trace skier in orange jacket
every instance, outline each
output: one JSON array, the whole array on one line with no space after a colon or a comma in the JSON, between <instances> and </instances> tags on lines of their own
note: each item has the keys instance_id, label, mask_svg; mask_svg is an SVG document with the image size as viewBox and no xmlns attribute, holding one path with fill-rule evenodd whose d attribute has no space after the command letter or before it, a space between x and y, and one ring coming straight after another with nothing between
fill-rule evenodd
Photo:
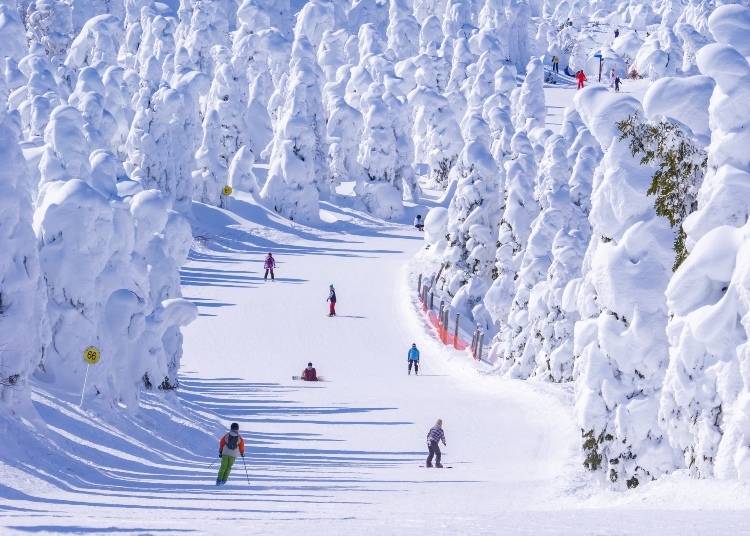
<instances>
[{"instance_id":1,"label":"skier in orange jacket","mask_svg":"<svg viewBox=\"0 0 750 536\"><path fill-rule=\"evenodd\" d=\"M216 482L217 486L226 484L234 462L238 454L244 458L245 450L244 440L239 433L239 427L238 423L232 423L229 432L223 435L219 442L219 454L221 462Z\"/></svg>"}]
</instances>

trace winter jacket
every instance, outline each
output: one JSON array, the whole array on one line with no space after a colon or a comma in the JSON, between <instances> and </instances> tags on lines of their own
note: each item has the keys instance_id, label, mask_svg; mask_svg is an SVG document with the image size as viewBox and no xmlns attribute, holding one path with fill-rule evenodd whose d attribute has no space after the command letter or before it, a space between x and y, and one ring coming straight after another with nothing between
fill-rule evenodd
<instances>
[{"instance_id":1,"label":"winter jacket","mask_svg":"<svg viewBox=\"0 0 750 536\"><path fill-rule=\"evenodd\" d=\"M587 80L587 79L584 72L583 71L579 71L576 75L576 79L580 82L588 81Z\"/></svg>"},{"instance_id":2,"label":"winter jacket","mask_svg":"<svg viewBox=\"0 0 750 536\"><path fill-rule=\"evenodd\" d=\"M420 218L415 218L414 222L414 226L417 227L424 226L423 220Z\"/></svg>"},{"instance_id":3,"label":"winter jacket","mask_svg":"<svg viewBox=\"0 0 750 536\"><path fill-rule=\"evenodd\" d=\"M229 449L226 443L229 435L237 436L240 434L237 432L231 431L220 438L219 449L221 455L226 456L230 456L236 458L238 454L244 456L245 449L244 446L244 440L241 435L237 444L237 447L233 449Z\"/></svg>"},{"instance_id":4,"label":"winter jacket","mask_svg":"<svg viewBox=\"0 0 750 536\"><path fill-rule=\"evenodd\" d=\"M436 443L442 441L444 445L446 444L445 437L443 430L437 426L433 426L429 431L427 437L427 443L429 444L434 442Z\"/></svg>"},{"instance_id":5,"label":"winter jacket","mask_svg":"<svg viewBox=\"0 0 750 536\"><path fill-rule=\"evenodd\" d=\"M329 301L333 303L336 303L336 295L335 290L330 290L329 295L327 299L327 301Z\"/></svg>"},{"instance_id":6,"label":"winter jacket","mask_svg":"<svg viewBox=\"0 0 750 536\"><path fill-rule=\"evenodd\" d=\"M302 379L306 381L317 381L316 369L313 367L309 368L305 368L302 374Z\"/></svg>"},{"instance_id":7,"label":"winter jacket","mask_svg":"<svg viewBox=\"0 0 750 536\"><path fill-rule=\"evenodd\" d=\"M410 361L414 361L418 362L420 357L420 354L418 349L414 347L413 347L409 349L407 357L409 362Z\"/></svg>"},{"instance_id":8,"label":"winter jacket","mask_svg":"<svg viewBox=\"0 0 750 536\"><path fill-rule=\"evenodd\" d=\"M264 263L264 269L267 270L271 270L275 268L276 267L275 263L275 259L271 256L267 256Z\"/></svg>"}]
</instances>

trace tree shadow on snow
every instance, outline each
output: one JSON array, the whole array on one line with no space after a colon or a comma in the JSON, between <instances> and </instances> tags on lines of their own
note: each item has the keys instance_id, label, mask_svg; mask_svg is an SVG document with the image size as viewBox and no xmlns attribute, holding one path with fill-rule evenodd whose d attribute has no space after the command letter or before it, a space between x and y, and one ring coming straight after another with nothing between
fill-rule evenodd
<instances>
[{"instance_id":1,"label":"tree shadow on snow","mask_svg":"<svg viewBox=\"0 0 750 536\"><path fill-rule=\"evenodd\" d=\"M14 489L10 480L0 485L4 508L33 509L42 516L74 506L120 508L146 512L155 506L134 499L159 499L169 503L157 507L168 512L239 512L260 516L313 512L316 504L365 504L384 489L382 484L436 482L432 480L377 479L377 469L413 466L423 460L423 451L335 448L344 441L329 434L341 426L343 435L379 434L383 428L414 425L410 422L390 419L389 415L396 407L306 406L294 398L302 389L323 387L250 382L236 378L203 379L186 372L176 393L144 394L140 410L132 416L91 400L81 411L74 393L50 393L35 387L32 401L43 421L50 424L47 430L34 430L14 420L5 428L3 452L13 453L4 463L68 493L52 497L45 491L33 492ZM214 502L208 507L203 501L207 492L213 490L217 467L218 439L231 421L239 422L246 438L247 463L251 484L247 486L242 468L236 465L230 485L233 494L231 502ZM253 431L253 423L274 423L274 431ZM55 531L73 531L72 526L55 527ZM34 438L35 449L28 449L29 436ZM358 492L355 499L347 492ZM445 479L452 483L465 481Z\"/></svg>"}]
</instances>

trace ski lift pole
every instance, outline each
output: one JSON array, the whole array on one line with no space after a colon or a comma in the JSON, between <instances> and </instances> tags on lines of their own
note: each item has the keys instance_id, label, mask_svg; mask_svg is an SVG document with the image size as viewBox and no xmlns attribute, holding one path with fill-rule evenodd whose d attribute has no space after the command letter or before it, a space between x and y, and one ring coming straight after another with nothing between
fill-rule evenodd
<instances>
[{"instance_id":1,"label":"ski lift pole","mask_svg":"<svg viewBox=\"0 0 750 536\"><path fill-rule=\"evenodd\" d=\"M83 401L85 392L85 388L87 384L87 378L89 370L91 365L95 365L99 362L101 355L100 351L97 347L93 346L89 346L83 350L83 358L87 365L79 405L81 409Z\"/></svg>"}]
</instances>

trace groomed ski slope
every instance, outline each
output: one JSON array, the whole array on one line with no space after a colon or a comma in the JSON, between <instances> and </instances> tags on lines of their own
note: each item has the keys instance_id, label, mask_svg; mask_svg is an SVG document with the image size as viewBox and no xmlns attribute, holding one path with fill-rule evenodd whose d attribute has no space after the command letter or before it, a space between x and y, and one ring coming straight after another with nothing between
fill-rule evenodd
<instances>
[{"instance_id":1,"label":"groomed ski slope","mask_svg":"<svg viewBox=\"0 0 750 536\"><path fill-rule=\"evenodd\" d=\"M321 231L294 225L241 198L227 211L194 205L199 245L183 272L184 294L199 304L201 317L186 330L180 408L147 396L143 413L135 418L103 413L100 408L77 409L77 400L61 400L37 389L34 403L48 422L56 422L34 456L24 449L29 438L14 438L10 448L22 451L15 466L2 466L1 533L276 534L633 534L740 534L746 531L745 489L738 485L670 479L627 495L605 492L580 467L577 432L566 391L554 386L504 380L482 374L465 354L450 352L437 344L414 306L409 276L410 259L422 244L420 235L408 226L382 223L358 212L325 205ZM249 483L239 460L226 488L214 487L216 441L230 421L239 421L246 437ZM453 469L424 469L425 434L436 418L443 417L448 443L443 461ZM422 350L422 375L406 376L406 351L413 340ZM316 385L290 381L311 360L328 381ZM278 258L277 282L262 282L262 261L267 250ZM339 295L338 318L325 316L328 284L335 283ZM735 511L703 512L700 508L739 508Z\"/></svg>"}]
</instances>

